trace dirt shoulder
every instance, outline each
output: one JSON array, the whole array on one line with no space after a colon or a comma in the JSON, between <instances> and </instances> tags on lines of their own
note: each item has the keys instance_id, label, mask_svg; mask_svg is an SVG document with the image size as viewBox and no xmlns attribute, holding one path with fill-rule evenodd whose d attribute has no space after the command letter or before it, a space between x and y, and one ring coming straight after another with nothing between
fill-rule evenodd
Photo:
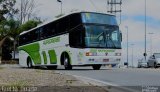
<instances>
[{"instance_id":1,"label":"dirt shoulder","mask_svg":"<svg viewBox=\"0 0 160 92\"><path fill-rule=\"evenodd\" d=\"M40 92L99 92L106 92L106 90L102 89L103 88L92 86L94 85L87 84L79 80L72 76L68 75L61 74L57 73L53 70L37 69L33 69L21 68L17 65L0 65L0 90L3 91L22 91L29 92L27 91L33 92L31 91Z\"/></svg>"}]
</instances>

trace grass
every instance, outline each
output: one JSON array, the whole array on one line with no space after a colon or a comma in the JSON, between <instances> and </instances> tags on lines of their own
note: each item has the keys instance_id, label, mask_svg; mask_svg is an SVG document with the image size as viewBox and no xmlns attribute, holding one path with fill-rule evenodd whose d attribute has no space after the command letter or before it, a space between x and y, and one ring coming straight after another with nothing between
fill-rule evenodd
<instances>
[{"instance_id":1,"label":"grass","mask_svg":"<svg viewBox=\"0 0 160 92\"><path fill-rule=\"evenodd\" d=\"M72 83L78 80L66 80L66 84L67 83L73 84Z\"/></svg>"},{"instance_id":2,"label":"grass","mask_svg":"<svg viewBox=\"0 0 160 92\"><path fill-rule=\"evenodd\" d=\"M34 70L37 72L35 73L43 73L43 71L38 69Z\"/></svg>"},{"instance_id":3,"label":"grass","mask_svg":"<svg viewBox=\"0 0 160 92\"><path fill-rule=\"evenodd\" d=\"M15 91L15 92L23 90L24 88L28 86L28 85L27 81L24 81L20 80L22 81L17 81L13 83L9 83L5 85L2 86L2 88L3 86L2 91L8 91L6 92L10 91L9 92Z\"/></svg>"},{"instance_id":4,"label":"grass","mask_svg":"<svg viewBox=\"0 0 160 92\"><path fill-rule=\"evenodd\" d=\"M4 68L5 67L0 67L0 70L3 70Z\"/></svg>"}]
</instances>

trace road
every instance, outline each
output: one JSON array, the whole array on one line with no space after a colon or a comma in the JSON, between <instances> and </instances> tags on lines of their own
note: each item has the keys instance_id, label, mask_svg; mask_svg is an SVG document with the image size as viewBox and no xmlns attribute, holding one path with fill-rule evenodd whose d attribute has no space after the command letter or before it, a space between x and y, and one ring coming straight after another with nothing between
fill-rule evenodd
<instances>
[{"instance_id":1,"label":"road","mask_svg":"<svg viewBox=\"0 0 160 92\"><path fill-rule=\"evenodd\" d=\"M86 67L79 67L81 68L77 67L79 68L74 68L73 70L69 70L57 69L59 70L57 71L62 73L74 75L86 77L94 79L108 83L115 84L121 86L128 86L133 87L137 86L141 87L144 86L142 87L149 86L160 86L160 69L136 69L138 68L132 69L119 69L121 68L113 69L108 69L104 68L100 70L92 70L92 68Z\"/></svg>"}]
</instances>

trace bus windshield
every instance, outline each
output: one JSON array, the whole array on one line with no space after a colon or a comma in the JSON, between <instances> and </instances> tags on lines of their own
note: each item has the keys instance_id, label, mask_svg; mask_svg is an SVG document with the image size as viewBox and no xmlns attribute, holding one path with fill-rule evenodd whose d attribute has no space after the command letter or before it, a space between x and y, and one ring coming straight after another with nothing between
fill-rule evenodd
<instances>
[{"instance_id":1,"label":"bus windshield","mask_svg":"<svg viewBox=\"0 0 160 92\"><path fill-rule=\"evenodd\" d=\"M105 48L119 48L120 50L121 46L121 39L120 41L121 37L120 35L119 28L116 26L109 26L105 25L107 26L102 25L104 26L100 25L102 26L96 25L86 25L85 28L86 28L85 37L85 46L87 47L91 47L92 49L92 47L96 48L94 47L98 48L96 47Z\"/></svg>"},{"instance_id":2,"label":"bus windshield","mask_svg":"<svg viewBox=\"0 0 160 92\"><path fill-rule=\"evenodd\" d=\"M118 25L116 19L116 17L111 15L104 14L94 13L82 13L81 17L82 15L82 22L85 23L90 23L94 24L92 23L97 24L101 24L114 25Z\"/></svg>"}]
</instances>

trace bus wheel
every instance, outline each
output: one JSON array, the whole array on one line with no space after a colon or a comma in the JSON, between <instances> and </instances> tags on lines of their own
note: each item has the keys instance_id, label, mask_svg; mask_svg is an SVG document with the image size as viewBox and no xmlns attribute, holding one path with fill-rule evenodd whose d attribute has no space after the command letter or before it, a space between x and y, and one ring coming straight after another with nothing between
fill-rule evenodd
<instances>
[{"instance_id":1,"label":"bus wheel","mask_svg":"<svg viewBox=\"0 0 160 92\"><path fill-rule=\"evenodd\" d=\"M58 69L57 68L57 66L47 66L47 69L52 70Z\"/></svg>"},{"instance_id":2,"label":"bus wheel","mask_svg":"<svg viewBox=\"0 0 160 92\"><path fill-rule=\"evenodd\" d=\"M157 64L155 62L154 64L154 68L157 68Z\"/></svg>"},{"instance_id":3,"label":"bus wheel","mask_svg":"<svg viewBox=\"0 0 160 92\"><path fill-rule=\"evenodd\" d=\"M72 69L72 65L70 64L70 60L68 54L64 54L63 57L64 66L66 70L71 70Z\"/></svg>"},{"instance_id":4,"label":"bus wheel","mask_svg":"<svg viewBox=\"0 0 160 92\"><path fill-rule=\"evenodd\" d=\"M27 64L28 68L32 68L33 67L31 59L28 57L27 60Z\"/></svg>"},{"instance_id":5,"label":"bus wheel","mask_svg":"<svg viewBox=\"0 0 160 92\"><path fill-rule=\"evenodd\" d=\"M101 67L101 65L94 65L91 67L95 70L99 70Z\"/></svg>"}]
</instances>

